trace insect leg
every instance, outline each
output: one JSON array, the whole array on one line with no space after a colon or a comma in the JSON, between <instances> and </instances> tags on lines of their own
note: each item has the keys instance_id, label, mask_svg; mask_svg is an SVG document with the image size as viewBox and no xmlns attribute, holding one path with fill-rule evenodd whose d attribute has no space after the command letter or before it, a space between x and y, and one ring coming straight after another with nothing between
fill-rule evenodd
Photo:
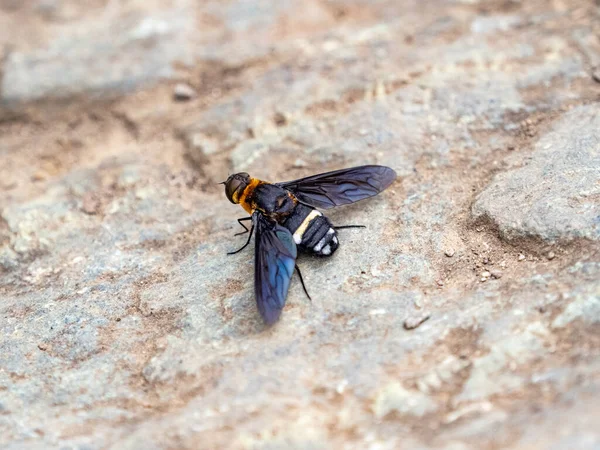
<instances>
[{"instance_id":1,"label":"insect leg","mask_svg":"<svg viewBox=\"0 0 600 450\"><path fill-rule=\"evenodd\" d=\"M298 266L299 265L295 265L295 268L298 274L304 291L309 300L312 301L311 297L310 296L307 291L302 275Z\"/></svg>"},{"instance_id":2,"label":"insect leg","mask_svg":"<svg viewBox=\"0 0 600 450\"><path fill-rule=\"evenodd\" d=\"M247 221L252 219L251 215L250 217L239 218L237 219L238 223L246 230L243 232L241 232L234 234L234 236L241 235L246 233L249 232L248 228L241 222L246 221Z\"/></svg>"},{"instance_id":3,"label":"insect leg","mask_svg":"<svg viewBox=\"0 0 600 450\"><path fill-rule=\"evenodd\" d=\"M341 229L354 228L366 228L366 226L364 225L346 225L344 226L334 226L333 228L337 230Z\"/></svg>"},{"instance_id":4,"label":"insect leg","mask_svg":"<svg viewBox=\"0 0 600 450\"><path fill-rule=\"evenodd\" d=\"M250 242L254 229L254 225L253 223L249 232L249 236L247 241L242 247L235 251L226 253L229 255L235 254L241 251L247 247Z\"/></svg>"}]
</instances>

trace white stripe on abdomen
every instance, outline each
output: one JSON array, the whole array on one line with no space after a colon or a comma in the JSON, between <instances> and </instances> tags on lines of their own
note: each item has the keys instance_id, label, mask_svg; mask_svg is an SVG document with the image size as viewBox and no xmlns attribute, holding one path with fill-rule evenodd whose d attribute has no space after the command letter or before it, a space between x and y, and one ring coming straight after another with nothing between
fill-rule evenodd
<instances>
[{"instance_id":1,"label":"white stripe on abdomen","mask_svg":"<svg viewBox=\"0 0 600 450\"><path fill-rule=\"evenodd\" d=\"M294 241L297 245L301 244L303 235L311 222L317 217L322 215L318 210L312 210L308 216L307 216L294 233L293 236Z\"/></svg>"},{"instance_id":2,"label":"white stripe on abdomen","mask_svg":"<svg viewBox=\"0 0 600 450\"><path fill-rule=\"evenodd\" d=\"M327 233L317 244L314 248L313 250L316 252L319 252L324 245L327 240L328 236L334 234L334 230L331 228L330 228ZM336 237L332 238L335 239L335 238Z\"/></svg>"}]
</instances>

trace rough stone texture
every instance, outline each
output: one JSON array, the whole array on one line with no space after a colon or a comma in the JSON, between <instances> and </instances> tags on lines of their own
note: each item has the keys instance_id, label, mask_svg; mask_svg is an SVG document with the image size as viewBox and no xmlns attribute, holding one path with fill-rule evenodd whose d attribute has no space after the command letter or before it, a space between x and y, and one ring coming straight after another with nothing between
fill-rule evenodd
<instances>
[{"instance_id":1,"label":"rough stone texture","mask_svg":"<svg viewBox=\"0 0 600 450\"><path fill-rule=\"evenodd\" d=\"M384 418L392 413L397 413L401 415L408 415L421 417L436 410L437 406L433 400L428 396L418 391L412 392L408 391L398 383L392 383L384 388L376 397L373 407L373 411L378 419Z\"/></svg>"},{"instance_id":2,"label":"rough stone texture","mask_svg":"<svg viewBox=\"0 0 600 450\"><path fill-rule=\"evenodd\" d=\"M3 1L0 10L3 99L11 99L11 115L0 115L0 448L101 448L235 448L594 449L600 447L600 244L598 240L598 105L600 88L589 71L600 59L599 9L590 1L404 1L382 0L147 2ZM330 259L299 258L312 303L294 277L281 322L266 330L258 316L252 294L253 248L231 257L224 254L243 242L236 220L244 211L228 202L218 182L239 169L268 180L282 180L365 162L391 165L401 177L386 192L374 199L327 213L336 224L368 224L368 230L342 230L340 250ZM148 17L171 24L141 43L126 36ZM184 103L172 99L176 84L185 83L197 94ZM403 325L429 314L430 318L409 331ZM26 69L34 61L50 78ZM114 39L99 29L114 23ZM172 64L190 51L189 65ZM112 100L97 101L100 91Z\"/></svg>"},{"instance_id":3,"label":"rough stone texture","mask_svg":"<svg viewBox=\"0 0 600 450\"><path fill-rule=\"evenodd\" d=\"M508 239L526 236L536 236L548 241L577 238L600 239L600 106L596 104L577 108L564 116L550 133L546 134L535 144L533 152L521 168L501 173L495 177L491 185L479 195L473 207L473 214L477 217L487 217L495 223L504 237Z\"/></svg>"},{"instance_id":4,"label":"rough stone texture","mask_svg":"<svg viewBox=\"0 0 600 450\"><path fill-rule=\"evenodd\" d=\"M107 2L106 6L93 17L75 21L62 27L57 37L50 39L41 49L9 52L5 59L1 90L1 101L8 104L51 97L66 97L83 93L107 94L111 91L123 91L130 90L145 82L174 76L173 63L188 63L192 55L189 34L192 23L190 1L178 0L169 8L153 8L152 1L147 3L136 2L143 10L138 12L130 5L127 12L117 10L113 2ZM46 14L50 4L46 2L39 2L39 14Z\"/></svg>"}]
</instances>

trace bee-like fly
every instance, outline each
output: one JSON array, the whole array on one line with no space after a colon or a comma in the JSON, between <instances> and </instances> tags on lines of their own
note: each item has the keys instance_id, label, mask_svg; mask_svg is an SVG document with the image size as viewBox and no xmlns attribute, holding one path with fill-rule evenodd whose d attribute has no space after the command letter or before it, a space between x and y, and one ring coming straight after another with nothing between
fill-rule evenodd
<instances>
[{"instance_id":1,"label":"bee-like fly","mask_svg":"<svg viewBox=\"0 0 600 450\"><path fill-rule=\"evenodd\" d=\"M291 277L293 273L298 250L320 256L331 256L339 246L336 228L317 208L326 209L359 201L376 195L388 187L396 177L396 173L388 166L366 165L311 176L287 182L270 183L253 178L246 173L233 174L224 182L226 195L231 202L242 206L251 216L237 220L245 230L251 232L244 246L231 254L241 251L249 244L252 234L256 230L255 261L255 292L258 309L265 323L272 324L278 320L285 303ZM253 221L249 231L243 223L246 219Z\"/></svg>"}]
</instances>

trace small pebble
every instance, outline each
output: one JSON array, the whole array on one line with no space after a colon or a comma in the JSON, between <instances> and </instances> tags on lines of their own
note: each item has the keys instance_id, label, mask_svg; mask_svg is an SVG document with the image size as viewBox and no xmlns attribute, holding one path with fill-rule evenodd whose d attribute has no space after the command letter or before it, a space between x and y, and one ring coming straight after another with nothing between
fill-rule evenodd
<instances>
[{"instance_id":1,"label":"small pebble","mask_svg":"<svg viewBox=\"0 0 600 450\"><path fill-rule=\"evenodd\" d=\"M494 270L489 273L491 273L491 277L495 279L500 279L502 276L502 272L495 270Z\"/></svg>"},{"instance_id":2,"label":"small pebble","mask_svg":"<svg viewBox=\"0 0 600 450\"><path fill-rule=\"evenodd\" d=\"M436 282L438 286L443 286L444 284L445 283L441 280L437 280Z\"/></svg>"},{"instance_id":3,"label":"small pebble","mask_svg":"<svg viewBox=\"0 0 600 450\"><path fill-rule=\"evenodd\" d=\"M73 265L78 264L84 261L85 261L85 257L81 256L77 256L72 260L70 264Z\"/></svg>"},{"instance_id":4,"label":"small pebble","mask_svg":"<svg viewBox=\"0 0 600 450\"><path fill-rule=\"evenodd\" d=\"M488 271L485 271L481 273L481 277L489 278L491 275L492 274Z\"/></svg>"},{"instance_id":5,"label":"small pebble","mask_svg":"<svg viewBox=\"0 0 600 450\"><path fill-rule=\"evenodd\" d=\"M430 318L430 313L424 312L426 313L424 313L407 318L404 322L404 328L408 330L414 329L421 325L423 323Z\"/></svg>"},{"instance_id":6,"label":"small pebble","mask_svg":"<svg viewBox=\"0 0 600 450\"><path fill-rule=\"evenodd\" d=\"M448 249L445 251L445 255L448 257L453 257L455 253L455 250L453 249Z\"/></svg>"},{"instance_id":7,"label":"small pebble","mask_svg":"<svg viewBox=\"0 0 600 450\"><path fill-rule=\"evenodd\" d=\"M100 202L98 198L94 193L89 192L84 195L82 201L82 206L81 208L84 213L91 215L97 214L99 210L100 206Z\"/></svg>"},{"instance_id":8,"label":"small pebble","mask_svg":"<svg viewBox=\"0 0 600 450\"><path fill-rule=\"evenodd\" d=\"M519 254L518 259L518 261L522 261L526 259L525 255L521 254Z\"/></svg>"},{"instance_id":9,"label":"small pebble","mask_svg":"<svg viewBox=\"0 0 600 450\"><path fill-rule=\"evenodd\" d=\"M31 180L35 182L42 181L44 181L47 177L47 176L44 172L40 171L36 171L31 177Z\"/></svg>"},{"instance_id":10,"label":"small pebble","mask_svg":"<svg viewBox=\"0 0 600 450\"><path fill-rule=\"evenodd\" d=\"M308 164L303 160L301 159L296 159L294 163L293 162L293 167L296 168L302 168L307 167Z\"/></svg>"},{"instance_id":11,"label":"small pebble","mask_svg":"<svg viewBox=\"0 0 600 450\"><path fill-rule=\"evenodd\" d=\"M482 283L487 281L487 278L485 277L481 277L480 280Z\"/></svg>"},{"instance_id":12,"label":"small pebble","mask_svg":"<svg viewBox=\"0 0 600 450\"><path fill-rule=\"evenodd\" d=\"M0 189L7 190L11 190L18 186L16 182L0 182Z\"/></svg>"},{"instance_id":13,"label":"small pebble","mask_svg":"<svg viewBox=\"0 0 600 450\"><path fill-rule=\"evenodd\" d=\"M376 278L381 276L382 274L382 272L380 270L375 267L374 266L371 270L371 275Z\"/></svg>"},{"instance_id":14,"label":"small pebble","mask_svg":"<svg viewBox=\"0 0 600 450\"><path fill-rule=\"evenodd\" d=\"M173 92L173 96L175 100L180 101L188 101L196 96L196 92L190 85L183 83L178 83L175 87Z\"/></svg>"},{"instance_id":15,"label":"small pebble","mask_svg":"<svg viewBox=\"0 0 600 450\"><path fill-rule=\"evenodd\" d=\"M282 113L277 111L274 115L273 120L275 124L277 127L281 127L287 125L287 120L286 116Z\"/></svg>"},{"instance_id":16,"label":"small pebble","mask_svg":"<svg viewBox=\"0 0 600 450\"><path fill-rule=\"evenodd\" d=\"M342 394L343 394L345 390L349 383L348 384L348 380L344 379L338 383L336 387L336 392L341 395Z\"/></svg>"},{"instance_id":17,"label":"small pebble","mask_svg":"<svg viewBox=\"0 0 600 450\"><path fill-rule=\"evenodd\" d=\"M38 345L38 349L42 351L46 351L47 349L47 345L44 343L39 343Z\"/></svg>"},{"instance_id":18,"label":"small pebble","mask_svg":"<svg viewBox=\"0 0 600 450\"><path fill-rule=\"evenodd\" d=\"M547 254L547 259L550 260L554 259L555 257L555 253L551 251Z\"/></svg>"}]
</instances>

